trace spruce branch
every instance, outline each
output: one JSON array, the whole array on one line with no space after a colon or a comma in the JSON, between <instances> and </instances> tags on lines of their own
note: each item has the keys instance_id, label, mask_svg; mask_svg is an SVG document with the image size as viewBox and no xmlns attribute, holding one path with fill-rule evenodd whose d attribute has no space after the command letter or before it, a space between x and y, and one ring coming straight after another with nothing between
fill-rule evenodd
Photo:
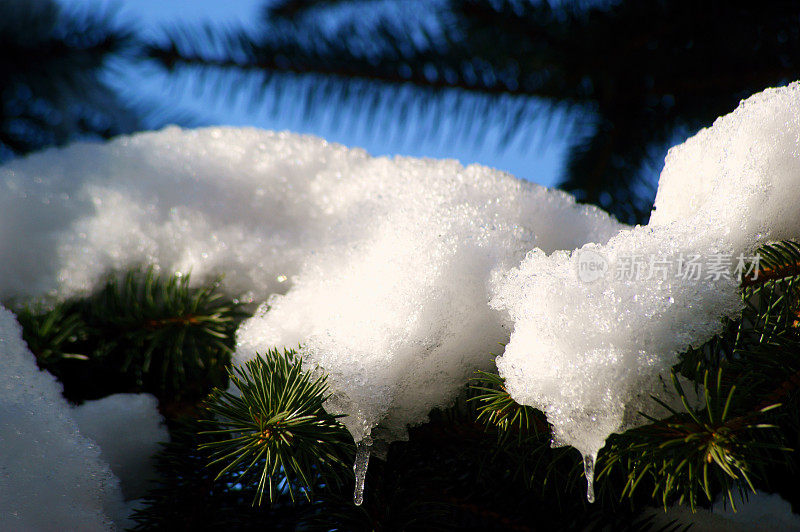
<instances>
[{"instance_id":1,"label":"spruce branch","mask_svg":"<svg viewBox=\"0 0 800 532\"><path fill-rule=\"evenodd\" d=\"M703 405L691 405L677 379L672 380L684 408L670 410L671 416L611 438L599 459L600 503L587 510L576 481L580 475L576 453L571 449L549 449L549 428L541 411L514 403L498 375L480 373L466 392L466 399L451 408L432 413L430 424L410 430L410 442L391 445L388 461L376 460L372 466L366 508L352 507L346 483L352 481L349 466L352 443L345 430L321 408L328 393L324 378L304 371L296 352L271 351L229 372L235 391L217 390L208 403L209 418L193 452L212 465L207 470L209 483L216 472L215 491L228 493L245 486L240 495L260 507L266 493L273 508L283 511L289 502L307 510L307 525L316 519L329 528L333 512L340 514L337 522L410 523L424 511L436 522L447 523L468 513L474 521L494 523L512 492L524 491L530 504L539 497L541 507L560 507L555 520L571 518L581 523L610 523L627 505L628 520L655 497L663 506L678 500L694 508L714 501L720 493L732 505L735 492L751 491L769 481L766 469L773 466L789 471L786 443L798 429L796 406L800 369L800 331L796 326L800 273L788 267L799 249L791 243L776 243L762 256L765 271L782 272L743 287L744 309L740 318L726 321L722 334L698 349L687 352L676 371L704 385ZM197 325L192 313L172 313L139 322L150 332ZM425 478L427 489L421 494L417 480ZM503 522L506 529L523 521ZM480 485L480 495L471 488Z\"/></svg>"},{"instance_id":2,"label":"spruce branch","mask_svg":"<svg viewBox=\"0 0 800 532\"><path fill-rule=\"evenodd\" d=\"M800 332L798 328L798 312L800 308L800 245L790 240L766 245L759 249L760 269L751 276L742 279L742 296L745 307L741 318L736 324L736 333L730 335L729 343L731 347L724 362L737 375L746 377L746 385L762 398L762 406L784 400L789 392L795 388L796 375L800 368Z\"/></svg>"},{"instance_id":3,"label":"spruce branch","mask_svg":"<svg viewBox=\"0 0 800 532\"><path fill-rule=\"evenodd\" d=\"M225 370L233 350L235 329L248 314L241 304L222 295L218 280L199 287L190 286L189 276L158 276L152 267L145 271L135 268L122 275L111 276L95 293L57 303L50 308L39 305L22 306L16 312L23 329L23 335L41 367L50 370L63 381L67 398L78 401L120 392L148 391L165 400L185 399L195 401L215 386L225 385L227 374Z\"/></svg>"},{"instance_id":4,"label":"spruce branch","mask_svg":"<svg viewBox=\"0 0 800 532\"><path fill-rule=\"evenodd\" d=\"M343 0L276 0L265 9L264 25L253 32L188 27L167 30L165 38L147 45L143 53L167 71L190 71L235 96L251 84L236 82L243 75L257 82L249 95L254 104L270 101L277 110L288 100L276 93L305 101L304 116L345 106L335 123L365 123L375 130L375 112L388 107L399 110L401 123L411 116L455 117L463 139L481 138L485 129L498 129L501 146L509 146L516 140L526 143L555 122L557 137L571 139L562 187L582 201L597 203L625 222L645 221L649 214L658 174L666 147L680 137L730 110L747 94L797 78L799 32L797 26L798 6L791 2L772 2L755 9L743 0L728 2L730 9L720 9L714 0L660 0L649 2L554 2L506 0L460 0L387 2ZM756 47L747 39L730 36L762 35Z\"/></svg>"},{"instance_id":5,"label":"spruce branch","mask_svg":"<svg viewBox=\"0 0 800 532\"><path fill-rule=\"evenodd\" d=\"M285 488L294 501L296 488L308 500L321 475L327 483L342 484L347 477L345 472L350 468L345 459L352 451L352 440L337 418L324 411L323 403L328 398L326 376L315 377L302 369L301 360L294 350L283 351L270 350L263 356L259 355L244 364L229 371L230 381L237 393L216 389L207 404L213 428L202 433L226 438L203 444L199 448L212 452L210 466L222 467L218 477L230 473L243 478L253 471L258 479L254 504L261 505L265 491L272 503Z\"/></svg>"},{"instance_id":6,"label":"spruce branch","mask_svg":"<svg viewBox=\"0 0 800 532\"><path fill-rule=\"evenodd\" d=\"M743 310L740 318L724 320L722 333L698 348L690 349L682 355L681 363L677 367L680 373L692 380L701 381L706 370L714 371L724 365L726 378L737 383L739 387L745 386L748 394L762 395L775 389L777 383L791 382L792 374L800 369L800 338L797 327L800 304L800 246L790 240L762 246L757 253L761 261L749 265L741 279ZM774 395L772 400L765 396L766 403L779 402L781 395Z\"/></svg>"},{"instance_id":7,"label":"spruce branch","mask_svg":"<svg viewBox=\"0 0 800 532\"><path fill-rule=\"evenodd\" d=\"M252 507L249 503L257 493L254 485L239 483L235 474L229 473L214 481L216 471L207 467L208 455L197 448L200 444L218 440L219 436L197 433L204 429L202 421L191 418L183 418L170 425L170 440L154 458L158 474L154 488L149 491L131 517L137 524L134 530L148 531L157 530L191 531L202 530L248 530L295 531L297 523L304 509L302 505L292 503L287 495L270 506Z\"/></svg>"},{"instance_id":8,"label":"spruce branch","mask_svg":"<svg viewBox=\"0 0 800 532\"><path fill-rule=\"evenodd\" d=\"M699 407L691 405L674 373L673 384L684 408L676 410L664 405L672 415L663 420L648 418L651 424L611 437L600 457L599 479L621 479L622 498L642 500L639 494L646 485L651 497L658 497L664 506L676 500L692 507L713 502L719 492L732 505L735 490L750 490L769 481L765 469L789 462L786 430L798 430L794 408L780 404L798 400L795 391L800 384L800 336L797 326L800 279L800 245L790 241L770 244L759 249L761 271L750 271L742 280L742 297L745 307L741 317L727 320L721 334L700 347L686 352L674 370L705 386L704 401ZM537 430L539 421L544 425L544 435L549 433L546 421L538 410L519 405L509 396L499 375L481 374L476 379L479 419L503 433ZM540 454L540 442L528 441L531 454Z\"/></svg>"},{"instance_id":9,"label":"spruce branch","mask_svg":"<svg viewBox=\"0 0 800 532\"><path fill-rule=\"evenodd\" d=\"M40 367L47 368L67 359L80 360L89 360L88 356L79 352L73 352L76 344L85 340L88 334L86 324L79 314L75 313L69 304L60 303L49 309L40 304L32 304L21 307L16 313L17 319L23 329L23 338L31 351L35 356Z\"/></svg>"},{"instance_id":10,"label":"spruce branch","mask_svg":"<svg viewBox=\"0 0 800 532\"><path fill-rule=\"evenodd\" d=\"M529 406L519 404L511 398L504 385L504 379L497 374L478 371L472 382L471 386L478 393L469 399L480 404L477 409L479 421L495 426L502 432L515 431L521 436L530 432L536 437L550 434L551 429L543 413Z\"/></svg>"},{"instance_id":11,"label":"spruce branch","mask_svg":"<svg viewBox=\"0 0 800 532\"><path fill-rule=\"evenodd\" d=\"M761 286L770 281L782 280L800 275L800 244L788 240L762 246L758 251L760 260L757 268L748 275L744 275L741 282L742 287Z\"/></svg>"},{"instance_id":12,"label":"spruce branch","mask_svg":"<svg viewBox=\"0 0 800 532\"><path fill-rule=\"evenodd\" d=\"M119 22L113 9L89 9L74 2L69 8L54 0L7 0L0 3L0 44L5 52L0 60L0 70L3 74L0 84L0 160L5 160L14 154L23 154L54 145L61 145L75 139L106 138L144 128L149 113L141 104L133 104L109 81L121 62L135 58L137 47L134 27Z\"/></svg>"},{"instance_id":13,"label":"spruce branch","mask_svg":"<svg viewBox=\"0 0 800 532\"><path fill-rule=\"evenodd\" d=\"M692 407L674 372L672 376L673 384L682 401L685 411L678 411L661 402L673 414L665 420L651 419L652 424L625 432L624 437L616 437L607 445L599 478L607 476L615 465L622 464L628 475L621 496L630 498L641 485L646 484L652 489L652 497L659 497L665 508L673 501L689 505L694 511L704 495L706 503L713 503L716 492L721 492L728 503L735 507L734 491L741 491L744 486L755 492L752 475L770 461L769 451L785 449L761 435L760 431L777 429L766 421L765 413L781 405L770 405L743 416L736 416L732 407L736 394L736 386L726 388L721 368L714 377L707 371L704 376L705 391L703 404L699 407Z\"/></svg>"},{"instance_id":14,"label":"spruce branch","mask_svg":"<svg viewBox=\"0 0 800 532\"><path fill-rule=\"evenodd\" d=\"M317 9L323 9L340 5L364 3L376 0L345 0L278 0L265 7L264 11L266 17L293 19L303 16L308 12Z\"/></svg>"},{"instance_id":15,"label":"spruce branch","mask_svg":"<svg viewBox=\"0 0 800 532\"><path fill-rule=\"evenodd\" d=\"M626 433L623 437L614 437L606 455L600 477L607 475L615 463L623 462L628 475L622 496L631 496L645 478L649 478L653 496L659 495L665 507L672 499L687 503L694 509L703 495L709 504L719 490L727 502L734 506L733 489L755 489L753 474L757 474L759 482L768 482L764 470L775 463L788 464L786 432L791 429L794 408L780 403L797 400L792 393L800 384L800 338L796 326L800 280L800 246L790 240L762 246L758 251L761 264L751 264L751 271L741 279L744 309L740 318L726 321L722 334L699 348L687 351L676 369L693 380L704 382L704 404L699 408L691 407L674 373L673 383L683 403L684 411L670 410L672 416L664 420L650 419L652 424Z\"/></svg>"},{"instance_id":16,"label":"spruce branch","mask_svg":"<svg viewBox=\"0 0 800 532\"><path fill-rule=\"evenodd\" d=\"M233 347L233 333L246 314L240 304L227 299L218 291L219 279L201 287L191 287L189 275L160 277L152 267L144 272L134 269L121 278L111 277L101 290L83 302L83 309L96 339L94 356L110 360L124 372L134 376L138 384L162 392L174 392L198 378L212 378L212 384L223 384L224 378L221 368L229 362Z\"/></svg>"}]
</instances>

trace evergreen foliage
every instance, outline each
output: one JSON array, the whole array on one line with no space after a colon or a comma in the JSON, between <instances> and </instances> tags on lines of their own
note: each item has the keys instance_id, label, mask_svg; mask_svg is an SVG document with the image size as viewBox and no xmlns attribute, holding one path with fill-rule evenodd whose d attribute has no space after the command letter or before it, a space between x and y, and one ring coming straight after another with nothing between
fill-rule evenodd
<instances>
[{"instance_id":1,"label":"evergreen foliage","mask_svg":"<svg viewBox=\"0 0 800 532\"><path fill-rule=\"evenodd\" d=\"M132 515L136 525L133 530L192 530L265 530L286 531L293 530L303 508L292 504L288 497L276 500L269 506L253 506L252 502L257 496L256 484L239 484L234 473L226 473L218 476L219 470L207 466L209 459L208 454L199 450L197 446L219 440L206 432L208 427L193 418L185 417L170 423L170 442L165 444L163 450L156 458L156 467L159 474L159 484L143 499L143 505Z\"/></svg>"},{"instance_id":2,"label":"evergreen foliage","mask_svg":"<svg viewBox=\"0 0 800 532\"><path fill-rule=\"evenodd\" d=\"M411 428L409 442L395 442L372 457L363 507L352 504L352 441L342 426L321 407L328 395L324 375L304 370L295 351L272 351L228 372L232 390L221 373L227 366L236 326L246 314L241 305L220 295L217 282L191 288L187 277L160 277L150 268L112 277L97 293L53 306L19 310L25 337L42 366L52 370L66 385L67 396L75 401L87 398L77 392L101 395L120 391L147 390L158 394L173 438L158 458L161 479L136 514L138 529L211 529L223 522L242 530L267 526L277 530L528 530L536 528L654 530L654 507L681 504L706 508L721 495L729 505L754 489L776 491L796 505L800 503L793 482L797 464L799 378L800 244L783 242L761 248L761 269L742 278L742 296L747 305L740 318L727 322L724 333L701 347L685 353L671 383L685 401L667 417L611 438L598 457L597 503L586 503L580 455L571 448L550 448L551 430L541 411L514 403L497 374L479 373L454 407L432 412L429 424ZM703 387L699 404L692 403L677 374ZM103 371L106 383L87 382ZM675 522L664 530L681 528Z\"/></svg>"},{"instance_id":3,"label":"evergreen foliage","mask_svg":"<svg viewBox=\"0 0 800 532\"><path fill-rule=\"evenodd\" d=\"M754 475L761 489L776 490L795 505L800 501L787 473L796 467L798 434L797 409L798 334L800 245L787 241L764 247L758 252L763 257L758 275L744 276L742 296L746 306L740 319L728 322L724 334L699 349L686 353L679 368L685 375L704 385L704 403L699 409L690 406L676 378L674 384L684 400L684 410L665 420L652 420L654 424L626 433L626 439L617 438L607 449L606 470L622 460L629 477L623 493L630 495L646 477L650 477L653 496L658 495L666 506L675 499L694 508L703 495L706 503L711 502L720 491L730 505L735 506L734 490L754 490Z\"/></svg>"},{"instance_id":4,"label":"evergreen foliage","mask_svg":"<svg viewBox=\"0 0 800 532\"><path fill-rule=\"evenodd\" d=\"M341 470L346 469L345 462L348 451L348 434L334 417L325 412L322 405L327 398L326 376L314 377L302 370L301 362L293 350L280 352L273 350L231 370L229 377L235 393L217 389L209 402L208 410L213 417L209 422L215 427L204 433L229 437L199 445L201 449L208 449L213 459L210 465L223 465L220 475L233 471L244 477L260 463L257 473L257 497L253 503L261 504L265 490L271 502L278 498L280 486L295 501L295 485L300 485L299 491L310 500L317 476L322 476L326 484L342 484Z\"/></svg>"},{"instance_id":5,"label":"evergreen foliage","mask_svg":"<svg viewBox=\"0 0 800 532\"><path fill-rule=\"evenodd\" d=\"M798 311L800 307L800 244L786 241L762 248L763 262L756 278L752 273L742 279L742 296L747 305L740 318L726 323L725 332L702 347L685 353L670 382L683 399L683 408L671 409L671 416L612 437L599 455L597 503L587 504L580 455L571 448L550 448L551 431L542 412L515 403L503 388L502 378L494 374L479 373L453 408L432 411L430 423L410 429L409 442L394 442L371 460L363 507L352 504L352 439L321 406L326 396L325 376L304 371L295 352L270 351L230 374L236 392L219 389L208 398L204 422L195 421L161 454L160 463L169 474L138 515L142 526L177 519L175 505L162 516L168 500L186 500L187 512L196 505L175 491L213 488L220 513L256 504L242 513L260 523L268 516L275 529L322 530L529 530L541 527L564 529L653 530L656 507L682 503L693 508L707 507L721 495L729 505L756 489L777 492L795 504L799 503L793 484L798 436ZM693 404L677 378L678 373L701 387L701 402ZM175 475L186 460L205 471ZM663 530L681 529L673 522Z\"/></svg>"},{"instance_id":6,"label":"evergreen foliage","mask_svg":"<svg viewBox=\"0 0 800 532\"><path fill-rule=\"evenodd\" d=\"M72 141L104 139L144 129L158 128L168 123L197 124L196 119L166 104L127 91L116 82L130 66L148 63L144 44L133 23L121 21L111 3L99 10L94 6L73 4L66 8L56 0L4 0L0 5L0 45L3 51L0 62L0 162L54 145L62 145Z\"/></svg>"},{"instance_id":7,"label":"evergreen foliage","mask_svg":"<svg viewBox=\"0 0 800 532\"><path fill-rule=\"evenodd\" d=\"M120 392L150 392L171 405L186 401L193 403L202 398L214 387L227 385L227 369L233 349L235 329L248 314L242 304L225 297L219 291L219 282L215 281L198 288L190 286L190 275L161 277L151 268L145 271L136 269L121 276L111 276L97 292L84 297L72 298L49 307L40 303L17 308L17 317L23 328L23 335L41 368L51 371L64 382L64 395L72 401L78 402Z\"/></svg>"}]
</instances>

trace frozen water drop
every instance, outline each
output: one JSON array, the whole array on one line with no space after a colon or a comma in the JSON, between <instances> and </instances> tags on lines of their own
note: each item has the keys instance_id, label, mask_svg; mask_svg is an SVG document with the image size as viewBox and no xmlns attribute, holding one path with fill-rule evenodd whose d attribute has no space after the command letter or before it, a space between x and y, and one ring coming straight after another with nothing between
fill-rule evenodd
<instances>
[{"instance_id":1,"label":"frozen water drop","mask_svg":"<svg viewBox=\"0 0 800 532\"><path fill-rule=\"evenodd\" d=\"M583 456L585 476L587 481L587 499L589 503L593 503L595 501L594 484L594 472L596 456L596 452L591 454L587 454Z\"/></svg>"},{"instance_id":2,"label":"frozen water drop","mask_svg":"<svg viewBox=\"0 0 800 532\"><path fill-rule=\"evenodd\" d=\"M360 506L363 501L364 486L372 445L372 441L371 437L367 436L356 444L356 453L354 466L355 478L355 486L353 499L355 506Z\"/></svg>"}]
</instances>

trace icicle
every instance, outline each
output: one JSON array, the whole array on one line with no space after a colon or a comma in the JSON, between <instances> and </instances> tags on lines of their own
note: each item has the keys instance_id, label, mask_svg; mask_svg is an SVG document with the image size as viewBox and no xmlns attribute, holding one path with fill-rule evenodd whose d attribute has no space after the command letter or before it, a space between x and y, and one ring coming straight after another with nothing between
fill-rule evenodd
<instances>
[{"instance_id":1,"label":"icicle","mask_svg":"<svg viewBox=\"0 0 800 532\"><path fill-rule=\"evenodd\" d=\"M372 446L372 440L370 436L366 436L356 444L356 453L354 466L355 478L355 487L353 500L356 506L360 506L363 501L364 484Z\"/></svg>"},{"instance_id":2,"label":"icicle","mask_svg":"<svg viewBox=\"0 0 800 532\"><path fill-rule=\"evenodd\" d=\"M583 457L585 475L587 482L587 499L589 503L593 503L595 501L594 486L594 470L597 453L593 453L585 454Z\"/></svg>"}]
</instances>

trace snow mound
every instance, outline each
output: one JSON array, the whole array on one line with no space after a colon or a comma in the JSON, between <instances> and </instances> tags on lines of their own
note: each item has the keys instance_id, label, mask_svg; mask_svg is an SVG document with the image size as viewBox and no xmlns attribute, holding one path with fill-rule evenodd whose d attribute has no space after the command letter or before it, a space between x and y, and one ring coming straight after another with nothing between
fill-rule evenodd
<instances>
[{"instance_id":1,"label":"snow mound","mask_svg":"<svg viewBox=\"0 0 800 532\"><path fill-rule=\"evenodd\" d=\"M330 197L358 199L342 228L347 240L309 253L286 296L274 296L239 331L238 361L243 361L270 346L301 347L305 365L325 369L334 395L326 406L332 412L348 414L343 421L358 442L375 426L381 423L382 439L391 440L405 436L406 425L424 421L432 408L452 401L476 369L491 368L492 356L509 337L501 314L488 308L490 273L499 265L515 265L532 246L551 250L569 248L590 241L605 241L623 226L595 208L576 205L573 198L480 166L464 168L454 162L398 158L394 160L373 159L349 173L345 182L327 181Z\"/></svg>"},{"instance_id":2,"label":"snow mound","mask_svg":"<svg viewBox=\"0 0 800 532\"><path fill-rule=\"evenodd\" d=\"M650 225L668 225L677 221L692 219L696 225L706 231L715 231L738 250L752 249L754 242L773 241L798 237L800 222L798 172L800 157L800 84L796 82L786 87L768 89L743 101L735 111L716 120L712 127L704 129L684 143L671 149L667 156L660 180Z\"/></svg>"},{"instance_id":3,"label":"snow mound","mask_svg":"<svg viewBox=\"0 0 800 532\"><path fill-rule=\"evenodd\" d=\"M158 400L150 394L115 394L98 400L88 401L73 409L72 414L82 435L92 439L100 448L100 458L107 462L120 481L125 500L136 499L144 496L152 479L157 475L151 459L160 449L159 443L169 441L169 434L158 411Z\"/></svg>"},{"instance_id":4,"label":"snow mound","mask_svg":"<svg viewBox=\"0 0 800 532\"><path fill-rule=\"evenodd\" d=\"M800 516L793 513L791 504L776 494L769 494L759 491L755 493L746 493L744 498L736 495L736 510L717 501L711 509L698 508L694 513L687 506L673 505L666 512L660 509L652 510L653 528L660 527L667 529L678 526L686 526L697 532L791 532L800 530Z\"/></svg>"},{"instance_id":5,"label":"snow mound","mask_svg":"<svg viewBox=\"0 0 800 532\"><path fill-rule=\"evenodd\" d=\"M224 289L258 303L269 302L241 331L237 360L243 361L272 347L302 347L307 366L329 372L334 396L327 407L350 415L344 420L358 441L383 420L390 438L403 436L406 424L423 420L430 408L448 402L476 369L490 369L492 356L509 337L501 314L488 308L490 271L499 266L513 267L529 249L572 249L587 242L603 242L624 227L596 207L577 205L571 196L521 181L505 173L476 165L465 167L456 162L405 158L372 158L362 150L345 148L311 137L249 129L213 128L189 131L171 127L162 131L122 137L105 144L79 144L11 161L0 172L0 297L53 292L62 296L92 289L107 271L152 263L165 272L190 272L195 282L224 273Z\"/></svg>"},{"instance_id":6,"label":"snow mound","mask_svg":"<svg viewBox=\"0 0 800 532\"><path fill-rule=\"evenodd\" d=\"M100 451L94 443L80 434L70 414L70 408L61 395L61 387L52 375L37 368L34 357L27 349L21 337L20 327L11 313L0 306L0 353L4 366L0 376L0 529L17 531L108 530L124 518L125 511L117 479L100 456Z\"/></svg>"},{"instance_id":7,"label":"snow mound","mask_svg":"<svg viewBox=\"0 0 800 532\"><path fill-rule=\"evenodd\" d=\"M62 296L92 289L104 273L140 264L153 264L165 272L191 272L196 282L224 273L227 290L260 302L273 293L285 293L307 259L330 248L344 250L380 232L390 210L398 217L424 214L407 201L418 195L431 195L425 205L468 203L472 200L497 202L484 207L499 217L480 221L500 226L500 231L514 232L521 247L526 238L532 238L526 227L510 227L544 194L503 173L479 167L464 168L455 161L371 158L361 149L350 149L313 137L251 129L219 128L187 130L171 127L160 131L124 136L103 144L81 143L16 159L0 168L0 299L55 292ZM559 227L558 209L552 209L553 219L541 240L564 241L573 246L583 243L579 228ZM602 238L616 224L598 209L585 207L590 237ZM545 201L573 204L563 193L550 193ZM515 213L511 220L503 220L502 213ZM450 185L441 186L442 177L448 177Z\"/></svg>"},{"instance_id":8,"label":"snow mound","mask_svg":"<svg viewBox=\"0 0 800 532\"><path fill-rule=\"evenodd\" d=\"M587 245L573 252L533 252L518 266L496 274L492 307L507 311L513 321L513 335L497 365L514 400L543 410L554 427L556 444L570 444L592 459L610 434L645 421L635 415L637 410L648 411L653 403L648 397L656 383L689 347L701 345L720 331L723 317L735 317L741 309L737 275L761 242L800 237L800 85L796 84L766 91L743 101L737 110L669 152L659 183L655 209L649 225L623 230L604 245Z\"/></svg>"},{"instance_id":9,"label":"snow mound","mask_svg":"<svg viewBox=\"0 0 800 532\"><path fill-rule=\"evenodd\" d=\"M191 272L199 279L225 272L228 286L233 293L251 292L252 297L263 299L272 292L285 291L284 278L296 271L301 260L316 248L327 244L338 235L331 227L344 209L356 208L357 199L337 198L326 194L324 183L346 179L348 169L368 159L363 152L330 145L320 139L246 129L212 129L186 131L173 127L160 131L121 137L105 144L81 143L13 160L0 170L0 296L38 295L52 290L64 295L92 289L104 273L138 264L153 264L168 272Z\"/></svg>"}]
</instances>

